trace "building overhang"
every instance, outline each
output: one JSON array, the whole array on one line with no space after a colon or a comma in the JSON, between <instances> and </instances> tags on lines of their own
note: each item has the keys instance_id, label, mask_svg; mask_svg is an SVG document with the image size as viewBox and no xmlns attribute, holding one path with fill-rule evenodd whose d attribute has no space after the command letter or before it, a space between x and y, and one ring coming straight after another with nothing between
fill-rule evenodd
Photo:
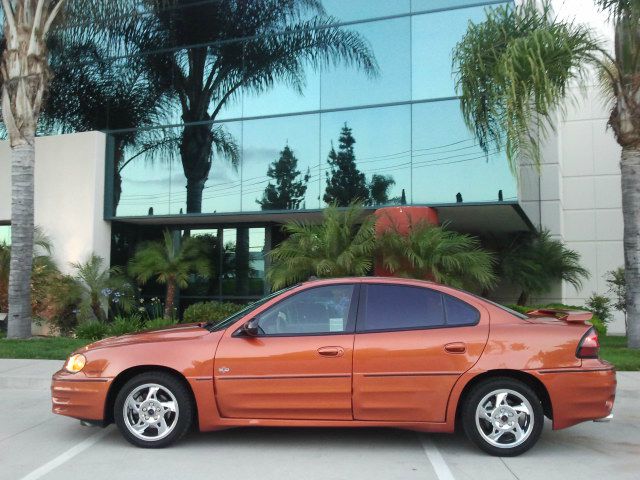
<instances>
[{"instance_id":1,"label":"building overhang","mask_svg":"<svg viewBox=\"0 0 640 480\"><path fill-rule=\"evenodd\" d=\"M519 232L531 231L535 228L517 202L485 202L483 203L463 203L424 205L436 209L441 222L456 231L478 235L502 235ZM153 226L169 226L179 228L207 228L245 226L260 226L285 223L292 220L314 222L320 222L322 217L322 209L298 211L263 211L240 213L191 214L175 215L156 215L114 218L111 220L120 223ZM376 207L366 207L364 211L373 212Z\"/></svg>"}]
</instances>

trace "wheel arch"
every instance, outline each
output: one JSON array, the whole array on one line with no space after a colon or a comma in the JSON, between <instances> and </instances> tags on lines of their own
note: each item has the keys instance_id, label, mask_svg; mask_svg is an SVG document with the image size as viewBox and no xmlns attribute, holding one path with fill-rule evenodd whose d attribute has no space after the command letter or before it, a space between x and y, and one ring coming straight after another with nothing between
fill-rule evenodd
<instances>
[{"instance_id":1,"label":"wheel arch","mask_svg":"<svg viewBox=\"0 0 640 480\"><path fill-rule=\"evenodd\" d=\"M547 418L553 419L553 407L549 393L543 382L533 375L524 371L505 369L495 369L477 375L467 382L460 395L456 406L455 421L457 427L459 423L463 405L469 392L477 385L485 381L497 378L508 378L520 381L532 388L541 401L544 413Z\"/></svg>"},{"instance_id":2,"label":"wheel arch","mask_svg":"<svg viewBox=\"0 0 640 480\"><path fill-rule=\"evenodd\" d=\"M178 371L169 367L158 365L141 365L126 369L118 374L111 383L106 397L104 409L104 426L114 422L114 404L119 392L128 381L139 374L151 372L161 372L166 373L172 376L182 383L187 389L192 401L194 412L194 425L198 425L198 405L192 387L185 377Z\"/></svg>"}]
</instances>

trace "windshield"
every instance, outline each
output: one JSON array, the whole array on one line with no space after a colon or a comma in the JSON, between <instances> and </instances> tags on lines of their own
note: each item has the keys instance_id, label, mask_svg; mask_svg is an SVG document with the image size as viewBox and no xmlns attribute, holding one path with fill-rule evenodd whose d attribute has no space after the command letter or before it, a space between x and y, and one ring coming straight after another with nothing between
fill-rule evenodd
<instances>
[{"instance_id":1,"label":"windshield","mask_svg":"<svg viewBox=\"0 0 640 480\"><path fill-rule=\"evenodd\" d=\"M250 304L238 312L218 323L208 322L205 326L210 332L218 331L226 328L242 317L250 313L270 300L279 295L297 286L295 285L280 290Z\"/></svg>"}]
</instances>

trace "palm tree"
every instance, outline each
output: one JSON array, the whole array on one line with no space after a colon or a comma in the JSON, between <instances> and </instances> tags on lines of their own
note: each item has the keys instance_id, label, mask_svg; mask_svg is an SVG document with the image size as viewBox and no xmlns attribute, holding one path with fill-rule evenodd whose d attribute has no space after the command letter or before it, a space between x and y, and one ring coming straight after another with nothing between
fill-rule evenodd
<instances>
[{"instance_id":1,"label":"palm tree","mask_svg":"<svg viewBox=\"0 0 640 480\"><path fill-rule=\"evenodd\" d=\"M36 127L50 78L47 55L46 39L53 23L64 4L64 0L55 1L43 0L1 0L4 19L2 57L0 61L0 76L2 80L2 119L9 136L12 168L12 206L11 213L12 235L9 286L9 301L8 338L27 338L31 336L31 311L30 284L33 259L34 231L34 175Z\"/></svg>"},{"instance_id":2,"label":"palm tree","mask_svg":"<svg viewBox=\"0 0 640 480\"><path fill-rule=\"evenodd\" d=\"M211 263L206 254L206 247L198 237L184 237L181 242L175 239L172 232L165 230L163 234L163 241L150 242L142 245L136 252L129 265L129 271L143 286L149 279L154 278L158 283L167 285L164 314L165 318L172 318L174 311L174 304L178 288L187 288L190 273L195 273L206 278L211 274Z\"/></svg>"},{"instance_id":3,"label":"palm tree","mask_svg":"<svg viewBox=\"0 0 640 480\"><path fill-rule=\"evenodd\" d=\"M312 276L321 277L360 276L365 275L371 270L373 263L373 254L375 246L374 219L372 215L365 216L362 206L358 204L352 204L345 210L339 210L334 204L324 210L322 224L313 224L305 222L292 221L284 225L284 231L290 236L269 253L272 263L266 276L274 290L305 280Z\"/></svg>"},{"instance_id":4,"label":"palm tree","mask_svg":"<svg viewBox=\"0 0 640 480\"><path fill-rule=\"evenodd\" d=\"M499 277L507 283L519 287L521 292L517 301L518 305L527 305L531 295L540 295L548 292L557 281L566 281L577 289L581 288L583 280L589 278L589 272L580 265L580 254L566 247L563 242L552 238L549 231L542 231L534 234L516 235L498 247L497 259L499 259L496 269Z\"/></svg>"},{"instance_id":5,"label":"palm tree","mask_svg":"<svg viewBox=\"0 0 640 480\"><path fill-rule=\"evenodd\" d=\"M512 170L517 170L517 160L522 154L539 163L540 153L539 145L552 125L554 113L563 105L569 83L588 75L590 68L596 67L600 73L613 104L609 124L622 148L621 166L625 261L625 273L628 289L626 298L629 324L628 338L629 348L640 348L640 217L640 120L638 113L640 109L640 54L640 3L634 0L594 0L603 12L608 12L615 22L615 56L610 55L587 28L555 18L547 0L539 7L535 1L529 0L520 7L500 7L488 12L486 22L470 25L467 32L454 50L454 64L458 70L457 88L461 98L462 110L467 123L474 132L481 146L487 151L495 146L505 149Z\"/></svg>"},{"instance_id":6,"label":"palm tree","mask_svg":"<svg viewBox=\"0 0 640 480\"><path fill-rule=\"evenodd\" d=\"M133 287L123 275L122 269L118 267L106 268L104 258L92 253L85 262L70 263L75 270L75 279L82 289L84 300L97 320L103 322L107 320L107 313L104 308L114 301L122 310L127 311L132 307L134 296Z\"/></svg>"},{"instance_id":7,"label":"palm tree","mask_svg":"<svg viewBox=\"0 0 640 480\"><path fill-rule=\"evenodd\" d=\"M334 65L340 62L361 68L370 75L377 74L377 65L367 42L358 34L348 29L335 27L336 19L326 16L319 0L234 0L207 2L188 0L147 0L147 6L151 14L139 18L140 22L146 22L143 28L151 42L163 46L205 45L197 48L182 49L178 48L140 57L154 77L162 78L160 84L166 86L166 94L172 97L180 110L183 122L191 124L183 128L179 141L179 152L187 184L187 213L200 213L202 209L202 193L211 169L216 132L212 125L224 107L243 91L264 92L280 81L301 93L305 83L304 67L308 64L315 68Z\"/></svg>"},{"instance_id":8,"label":"palm tree","mask_svg":"<svg viewBox=\"0 0 640 480\"><path fill-rule=\"evenodd\" d=\"M474 237L449 230L446 226L436 226L423 220L414 222L409 218L407 230L401 232L396 222L377 235L377 255L385 269L395 276L424 279L428 279L458 288L473 287L487 288L495 284L495 276L493 272L493 255L481 248L479 240Z\"/></svg>"},{"instance_id":9,"label":"palm tree","mask_svg":"<svg viewBox=\"0 0 640 480\"><path fill-rule=\"evenodd\" d=\"M7 311L8 303L8 285L9 277L10 255L10 246L2 242L0 245L0 313L3 313Z\"/></svg>"}]
</instances>

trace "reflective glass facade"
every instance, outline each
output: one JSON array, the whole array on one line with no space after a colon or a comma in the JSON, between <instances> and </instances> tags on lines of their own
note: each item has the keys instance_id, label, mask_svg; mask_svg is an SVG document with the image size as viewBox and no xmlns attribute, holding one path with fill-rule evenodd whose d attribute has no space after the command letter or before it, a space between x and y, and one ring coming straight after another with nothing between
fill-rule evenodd
<instances>
[{"instance_id":1,"label":"reflective glass facade","mask_svg":"<svg viewBox=\"0 0 640 480\"><path fill-rule=\"evenodd\" d=\"M327 179L333 175L330 159L332 148L339 153L341 131L347 126L354 141L352 155L368 189L373 191L372 181L381 176L387 181L382 193L367 200L372 205L414 204L423 205L454 203L459 192L465 202L495 202L501 189L504 201L516 200L517 186L503 155L495 152L483 153L464 124L455 94L451 52L471 21L482 21L486 7L502 4L494 1L452 0L323 0L323 7L335 22L328 27L352 32L364 39L379 66L377 75L368 75L361 69L338 61L315 69L310 61L304 68L303 87L298 91L280 80L259 92L249 88L237 88L216 113L213 101L206 114L212 121L186 121L178 100L165 109L157 125L139 130L110 130L109 135L107 203L105 213L107 218L196 213L208 214L290 209L318 209L325 206ZM298 201L262 203L268 185L278 186L269 171L287 148L297 161L295 180L306 187ZM157 46L163 51L146 53L161 61L163 55L173 58L171 79L179 83L189 62L200 57L215 63L215 44L188 46L170 44ZM202 156L212 161L202 189L200 208L188 208L186 164ZM223 48L236 50L244 65L255 60L251 38L226 38ZM123 69L134 67L139 57L113 59ZM223 274L213 288L224 295L225 283ZM209 135L214 139L210 150L197 139ZM117 106L106 104L104 114L108 120ZM229 159L229 149L235 152L235 163ZM235 241L243 235L227 232ZM249 228L249 237L260 235ZM259 290L258 282L248 288Z\"/></svg>"}]
</instances>

